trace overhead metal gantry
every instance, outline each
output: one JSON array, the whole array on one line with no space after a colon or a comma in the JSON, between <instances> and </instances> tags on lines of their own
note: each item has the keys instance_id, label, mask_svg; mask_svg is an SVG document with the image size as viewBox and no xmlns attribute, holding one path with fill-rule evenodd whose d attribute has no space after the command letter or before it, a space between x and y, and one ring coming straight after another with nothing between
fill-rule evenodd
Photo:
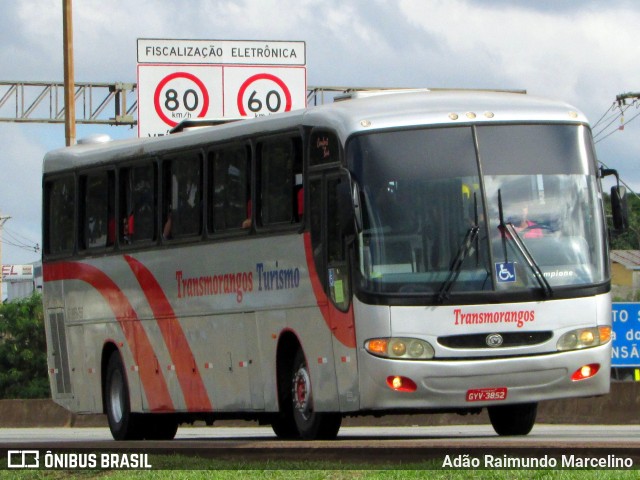
<instances>
[{"instance_id":1,"label":"overhead metal gantry","mask_svg":"<svg viewBox=\"0 0 640 480\"><path fill-rule=\"evenodd\" d=\"M64 82L12 81L0 81L0 122L35 123L65 123L64 95ZM112 83L75 83L76 124L98 124L132 126L137 125L137 84L120 82ZM350 87L317 87L309 86L307 90L307 105L314 106L332 102L335 95L364 90L380 90L373 87L360 88Z\"/></svg>"},{"instance_id":2,"label":"overhead metal gantry","mask_svg":"<svg viewBox=\"0 0 640 480\"><path fill-rule=\"evenodd\" d=\"M0 81L0 121L5 122L34 123L64 123L65 118L64 97L64 82L46 82L28 81L22 82ZM76 123L85 124L136 125L137 102L136 83L75 83L76 117Z\"/></svg>"}]
</instances>

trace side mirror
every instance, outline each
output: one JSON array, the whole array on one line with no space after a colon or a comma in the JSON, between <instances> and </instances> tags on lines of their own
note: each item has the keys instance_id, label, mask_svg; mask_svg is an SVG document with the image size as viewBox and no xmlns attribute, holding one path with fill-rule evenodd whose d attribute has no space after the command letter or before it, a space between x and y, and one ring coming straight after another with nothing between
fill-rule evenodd
<instances>
[{"instance_id":1,"label":"side mirror","mask_svg":"<svg viewBox=\"0 0 640 480\"><path fill-rule=\"evenodd\" d=\"M629 228L629 219L626 192L626 188L618 185L611 187L611 196L612 218L615 231L623 231Z\"/></svg>"},{"instance_id":2,"label":"side mirror","mask_svg":"<svg viewBox=\"0 0 640 480\"><path fill-rule=\"evenodd\" d=\"M616 178L616 185L611 188L611 196L612 218L614 228L617 232L621 233L629 228L629 218L626 194L626 188L620 185L620 179L617 170L605 168L601 167L599 173L600 179L613 174Z\"/></svg>"}]
</instances>

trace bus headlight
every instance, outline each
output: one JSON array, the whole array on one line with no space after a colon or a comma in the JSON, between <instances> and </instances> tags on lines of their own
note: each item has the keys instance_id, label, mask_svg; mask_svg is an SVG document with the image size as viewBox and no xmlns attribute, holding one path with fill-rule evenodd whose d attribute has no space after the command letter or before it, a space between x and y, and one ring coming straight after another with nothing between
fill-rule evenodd
<instances>
[{"instance_id":1,"label":"bus headlight","mask_svg":"<svg viewBox=\"0 0 640 480\"><path fill-rule=\"evenodd\" d=\"M611 338L611 326L601 326L599 327L577 329L568 332L561 336L557 343L557 347L558 351L564 351L580 349L593 347L607 343Z\"/></svg>"},{"instance_id":2,"label":"bus headlight","mask_svg":"<svg viewBox=\"0 0 640 480\"><path fill-rule=\"evenodd\" d=\"M397 359L424 360L434 358L434 349L429 343L423 340L412 338L406 338L392 337L390 338L376 338L367 340L364 345L365 350L373 355L386 358Z\"/></svg>"}]
</instances>

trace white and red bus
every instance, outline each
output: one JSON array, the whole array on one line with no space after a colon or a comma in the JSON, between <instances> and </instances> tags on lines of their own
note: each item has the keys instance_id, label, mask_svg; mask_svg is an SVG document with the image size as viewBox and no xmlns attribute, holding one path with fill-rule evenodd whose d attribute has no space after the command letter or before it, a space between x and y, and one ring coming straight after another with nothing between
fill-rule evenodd
<instances>
[{"instance_id":1,"label":"white and red bus","mask_svg":"<svg viewBox=\"0 0 640 480\"><path fill-rule=\"evenodd\" d=\"M524 94L492 92L425 91L368 96L269 117L186 131L163 137L78 145L48 153L43 163L44 300L52 396L57 403L76 413L106 413L115 439L170 439L180 423L232 418L253 419L272 426L278 437L311 439L336 437L343 416L441 412L477 413L486 407L495 430L502 435L526 435L534 425L538 401L607 394L610 382L611 334L610 276L600 180L589 125L582 114L569 105Z\"/></svg>"}]
</instances>

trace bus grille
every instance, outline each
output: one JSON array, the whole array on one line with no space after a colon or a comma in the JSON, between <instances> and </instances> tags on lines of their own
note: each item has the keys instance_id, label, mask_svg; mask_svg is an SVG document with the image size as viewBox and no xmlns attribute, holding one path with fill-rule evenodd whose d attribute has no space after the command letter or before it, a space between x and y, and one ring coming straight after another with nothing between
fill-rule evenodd
<instances>
[{"instance_id":1,"label":"bus grille","mask_svg":"<svg viewBox=\"0 0 640 480\"><path fill-rule=\"evenodd\" d=\"M460 335L441 337L438 338L438 343L443 346L456 349L477 349L498 348L528 346L544 343L553 337L553 332L549 331L543 331L539 332L508 332L499 334L503 342L499 345L491 345L490 337L496 334L492 333L494 332L481 334Z\"/></svg>"}]
</instances>

